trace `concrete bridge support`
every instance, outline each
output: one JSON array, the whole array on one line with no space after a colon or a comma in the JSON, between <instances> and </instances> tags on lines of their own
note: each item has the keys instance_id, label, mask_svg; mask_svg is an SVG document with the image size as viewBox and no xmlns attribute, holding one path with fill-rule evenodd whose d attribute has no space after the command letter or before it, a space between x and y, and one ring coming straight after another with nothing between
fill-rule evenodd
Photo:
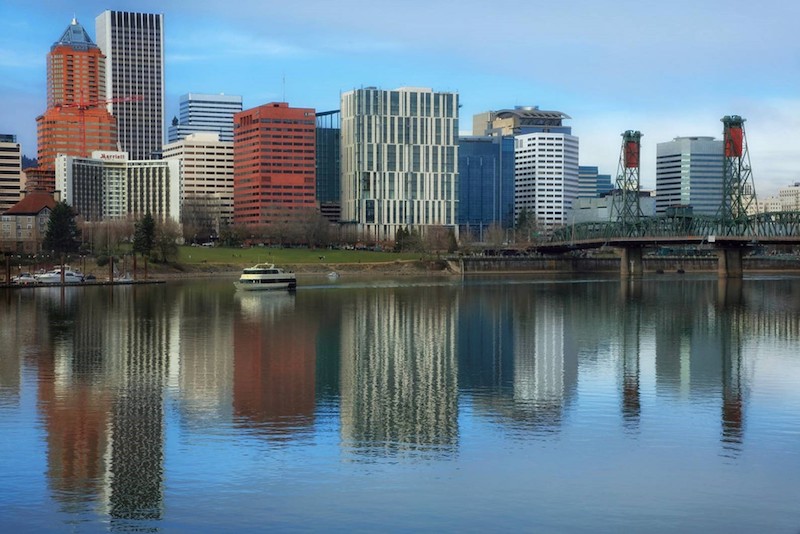
<instances>
[{"instance_id":1,"label":"concrete bridge support","mask_svg":"<svg viewBox=\"0 0 800 534\"><path fill-rule=\"evenodd\" d=\"M643 273L642 248L638 247L633 248L621 248L620 275L622 278L633 277L641 277Z\"/></svg>"},{"instance_id":2,"label":"concrete bridge support","mask_svg":"<svg viewBox=\"0 0 800 534\"><path fill-rule=\"evenodd\" d=\"M743 275L742 263L743 251L742 247L722 247L717 248L718 264L718 276L721 278L734 278L741 279Z\"/></svg>"}]
</instances>

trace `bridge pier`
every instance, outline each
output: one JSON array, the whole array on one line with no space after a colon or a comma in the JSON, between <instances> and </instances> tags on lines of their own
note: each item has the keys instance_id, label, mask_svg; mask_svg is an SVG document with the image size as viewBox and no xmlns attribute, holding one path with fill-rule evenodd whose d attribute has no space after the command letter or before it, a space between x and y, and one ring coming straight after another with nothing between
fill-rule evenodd
<instances>
[{"instance_id":1,"label":"bridge pier","mask_svg":"<svg viewBox=\"0 0 800 534\"><path fill-rule=\"evenodd\" d=\"M734 278L741 279L743 275L742 261L743 253L742 247L717 247L718 267L718 276L721 278Z\"/></svg>"},{"instance_id":2,"label":"bridge pier","mask_svg":"<svg viewBox=\"0 0 800 534\"><path fill-rule=\"evenodd\" d=\"M631 277L641 277L643 274L642 248L638 247L619 248L621 254L620 263L620 277L624 278Z\"/></svg>"}]
</instances>

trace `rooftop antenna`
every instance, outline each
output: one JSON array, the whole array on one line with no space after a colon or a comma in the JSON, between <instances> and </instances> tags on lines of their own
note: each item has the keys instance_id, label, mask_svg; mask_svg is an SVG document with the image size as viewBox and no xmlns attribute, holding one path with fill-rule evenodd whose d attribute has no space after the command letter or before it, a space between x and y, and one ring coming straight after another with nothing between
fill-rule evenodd
<instances>
[{"instance_id":1,"label":"rooftop antenna","mask_svg":"<svg viewBox=\"0 0 800 534\"><path fill-rule=\"evenodd\" d=\"M286 89L285 72L282 76L282 102L286 102Z\"/></svg>"}]
</instances>

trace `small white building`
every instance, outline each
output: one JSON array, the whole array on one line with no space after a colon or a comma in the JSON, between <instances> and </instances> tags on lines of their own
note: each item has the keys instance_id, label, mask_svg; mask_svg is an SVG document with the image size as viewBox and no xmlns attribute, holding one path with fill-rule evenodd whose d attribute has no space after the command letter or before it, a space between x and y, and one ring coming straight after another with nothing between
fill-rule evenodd
<instances>
[{"instance_id":1,"label":"small white building","mask_svg":"<svg viewBox=\"0 0 800 534\"><path fill-rule=\"evenodd\" d=\"M800 182L796 182L791 186L784 187L779 189L778 198L779 196L781 208L780 211L795 211L800 210Z\"/></svg>"}]
</instances>

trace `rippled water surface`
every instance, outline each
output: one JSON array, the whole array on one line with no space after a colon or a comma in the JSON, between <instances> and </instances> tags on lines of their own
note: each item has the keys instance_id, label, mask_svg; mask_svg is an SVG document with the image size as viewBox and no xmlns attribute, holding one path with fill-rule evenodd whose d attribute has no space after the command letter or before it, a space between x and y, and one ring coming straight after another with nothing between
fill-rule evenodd
<instances>
[{"instance_id":1,"label":"rippled water surface","mask_svg":"<svg viewBox=\"0 0 800 534\"><path fill-rule=\"evenodd\" d=\"M295 294L237 294L229 279L134 287L39 288L0 292L0 526L3 532L122 531L206 532L268 531L799 532L800 528L800 279L760 277L725 283L712 278L666 276L632 283L611 279L553 280L518 278L338 280L304 284Z\"/></svg>"}]
</instances>

